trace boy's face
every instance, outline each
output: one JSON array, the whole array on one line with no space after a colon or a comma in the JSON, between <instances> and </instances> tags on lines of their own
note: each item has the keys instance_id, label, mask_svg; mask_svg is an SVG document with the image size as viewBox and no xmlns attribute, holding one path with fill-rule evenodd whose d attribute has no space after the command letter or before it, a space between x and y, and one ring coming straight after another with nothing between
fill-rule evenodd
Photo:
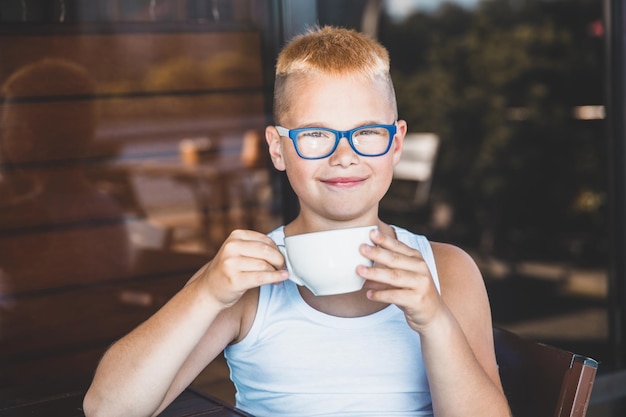
<instances>
[{"instance_id":1,"label":"boy's face","mask_svg":"<svg viewBox=\"0 0 626 417\"><path fill-rule=\"evenodd\" d=\"M300 201L301 214L310 224L329 225L338 222L348 225L373 224L378 220L378 204L390 185L394 166L398 162L406 129L405 121L399 121L396 135L388 154L376 157L365 157L357 155L347 141L342 139L334 153L327 158L315 160L302 159L296 153L293 142L289 138L281 137L273 126L267 128L266 133L270 154L275 167L280 170L286 170L290 182ZM361 78L339 77L324 75L316 75L289 87L289 112L282 117L281 125L289 129L308 127L323 127L343 131L366 125L379 124L393 124L395 120L394 108L389 101L387 89L383 83Z\"/></svg>"}]
</instances>

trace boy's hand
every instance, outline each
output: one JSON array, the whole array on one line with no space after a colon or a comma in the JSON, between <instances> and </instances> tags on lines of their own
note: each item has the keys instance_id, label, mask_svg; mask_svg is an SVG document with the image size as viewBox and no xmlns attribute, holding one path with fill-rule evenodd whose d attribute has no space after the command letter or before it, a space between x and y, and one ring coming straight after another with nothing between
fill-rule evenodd
<instances>
[{"instance_id":1,"label":"boy's hand","mask_svg":"<svg viewBox=\"0 0 626 417\"><path fill-rule=\"evenodd\" d=\"M247 230L234 230L222 245L215 257L192 278L190 282L198 280L198 284L202 285L209 295L226 308L236 303L247 290L269 283L276 283L284 280L289 276L285 268L284 258L273 241L266 235L258 232Z\"/></svg>"},{"instance_id":2,"label":"boy's hand","mask_svg":"<svg viewBox=\"0 0 626 417\"><path fill-rule=\"evenodd\" d=\"M443 302L431 276L430 271L420 252L407 246L393 237L384 235L378 229L371 232L372 242L377 246L361 245L360 252L375 263L373 267L359 266L357 270L358 274L368 280L365 284L368 298L374 301L395 304L404 311L408 323L414 330L419 331L428 327L443 310Z\"/></svg>"}]
</instances>

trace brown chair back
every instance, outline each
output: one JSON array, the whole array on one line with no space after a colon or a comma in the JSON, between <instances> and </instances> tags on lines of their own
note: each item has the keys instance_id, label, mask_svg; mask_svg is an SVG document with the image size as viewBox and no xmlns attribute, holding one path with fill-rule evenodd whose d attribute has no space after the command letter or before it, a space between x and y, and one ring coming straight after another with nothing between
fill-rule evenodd
<instances>
[{"instance_id":1,"label":"brown chair back","mask_svg":"<svg viewBox=\"0 0 626 417\"><path fill-rule=\"evenodd\" d=\"M511 332L498 328L494 328L494 339L496 355L502 382L513 416L518 417L585 417L598 365L596 360L547 345L527 340Z\"/></svg>"}]
</instances>

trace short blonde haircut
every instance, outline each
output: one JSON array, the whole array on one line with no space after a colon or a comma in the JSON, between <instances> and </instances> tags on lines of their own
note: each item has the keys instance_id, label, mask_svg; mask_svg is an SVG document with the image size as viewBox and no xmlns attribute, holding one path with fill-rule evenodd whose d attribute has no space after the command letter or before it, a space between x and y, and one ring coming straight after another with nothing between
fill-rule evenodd
<instances>
[{"instance_id":1,"label":"short blonde haircut","mask_svg":"<svg viewBox=\"0 0 626 417\"><path fill-rule=\"evenodd\" d=\"M280 123L280 119L289 110L289 87L296 82L305 80L313 75L350 76L362 77L383 82L388 88L388 97L397 119L396 99L390 75L390 65L388 52L381 44L365 35L354 30L327 26L319 28L314 28L304 34L294 37L283 49L278 57L276 68L274 95L274 117L276 122Z\"/></svg>"}]
</instances>

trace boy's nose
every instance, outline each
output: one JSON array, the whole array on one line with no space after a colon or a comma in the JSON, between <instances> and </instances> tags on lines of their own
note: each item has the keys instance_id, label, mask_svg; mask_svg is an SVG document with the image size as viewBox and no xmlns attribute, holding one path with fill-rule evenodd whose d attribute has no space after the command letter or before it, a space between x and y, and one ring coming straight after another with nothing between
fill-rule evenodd
<instances>
[{"instance_id":1,"label":"boy's nose","mask_svg":"<svg viewBox=\"0 0 626 417\"><path fill-rule=\"evenodd\" d=\"M349 165L353 163L358 160L358 155L351 146L346 136L339 141L336 150L329 156L331 164L337 164L345 166Z\"/></svg>"}]
</instances>

